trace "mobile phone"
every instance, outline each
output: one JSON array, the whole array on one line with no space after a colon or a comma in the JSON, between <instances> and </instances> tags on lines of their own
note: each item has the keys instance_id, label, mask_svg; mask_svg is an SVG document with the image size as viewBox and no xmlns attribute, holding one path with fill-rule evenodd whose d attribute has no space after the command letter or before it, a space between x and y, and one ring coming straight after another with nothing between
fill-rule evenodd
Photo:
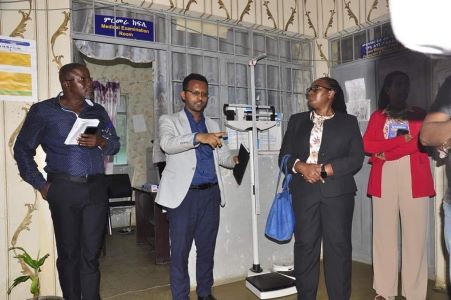
<instances>
[{"instance_id":1,"label":"mobile phone","mask_svg":"<svg viewBox=\"0 0 451 300\"><path fill-rule=\"evenodd\" d=\"M397 132L397 136L409 134L409 130L405 129L398 129Z\"/></svg>"},{"instance_id":2,"label":"mobile phone","mask_svg":"<svg viewBox=\"0 0 451 300\"><path fill-rule=\"evenodd\" d=\"M84 132L84 134L96 134L98 129L98 127L90 126L86 127L86 128Z\"/></svg>"}]
</instances>

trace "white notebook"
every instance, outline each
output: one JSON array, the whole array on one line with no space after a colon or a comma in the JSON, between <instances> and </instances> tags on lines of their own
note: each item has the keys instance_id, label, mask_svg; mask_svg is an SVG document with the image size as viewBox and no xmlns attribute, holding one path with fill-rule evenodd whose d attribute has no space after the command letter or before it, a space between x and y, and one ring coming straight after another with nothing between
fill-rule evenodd
<instances>
[{"instance_id":1,"label":"white notebook","mask_svg":"<svg viewBox=\"0 0 451 300\"><path fill-rule=\"evenodd\" d=\"M77 118L74 124L65 141L64 144L69 145L76 145L78 144L77 140L80 135L85 131L87 127L97 127L100 121L97 119L87 119Z\"/></svg>"}]
</instances>

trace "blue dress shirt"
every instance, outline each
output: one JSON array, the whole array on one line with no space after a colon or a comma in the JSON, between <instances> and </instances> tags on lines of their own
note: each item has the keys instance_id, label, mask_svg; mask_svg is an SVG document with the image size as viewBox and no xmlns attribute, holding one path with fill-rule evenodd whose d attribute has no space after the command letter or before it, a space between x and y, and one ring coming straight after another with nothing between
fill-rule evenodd
<instances>
[{"instance_id":1,"label":"blue dress shirt","mask_svg":"<svg viewBox=\"0 0 451 300\"><path fill-rule=\"evenodd\" d=\"M105 109L99 104L86 100L83 108L78 117L86 119L96 119L100 121L98 128L99 132L106 140L106 145L104 149L87 147L76 145L65 145L64 142L77 118L76 113L60 105L59 99L62 94L58 96L32 105L26 117L25 121L14 146L14 157L17 163L21 177L35 188L39 190L45 186L46 182L42 174L38 169L34 157L36 153L36 149L40 144L46 154L46 165L44 169L47 173L62 173L74 176L84 176L104 173L104 155L113 155L119 151L120 143L114 127Z\"/></svg>"},{"instance_id":2,"label":"blue dress shirt","mask_svg":"<svg viewBox=\"0 0 451 300\"><path fill-rule=\"evenodd\" d=\"M196 169L192 181L191 185L197 185L207 183L216 183L217 179L213 154L213 149L207 144L201 144L195 148L197 164L196 162ZM203 113L199 122L195 121L191 112L185 109L185 112L188 118L192 132L199 133L208 133Z\"/></svg>"}]
</instances>

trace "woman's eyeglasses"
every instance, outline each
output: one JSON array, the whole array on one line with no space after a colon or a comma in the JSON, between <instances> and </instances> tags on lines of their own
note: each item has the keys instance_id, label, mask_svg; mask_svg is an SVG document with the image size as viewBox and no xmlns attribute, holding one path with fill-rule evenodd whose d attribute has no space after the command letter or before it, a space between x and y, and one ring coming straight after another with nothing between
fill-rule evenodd
<instances>
[{"instance_id":1,"label":"woman's eyeglasses","mask_svg":"<svg viewBox=\"0 0 451 300\"><path fill-rule=\"evenodd\" d=\"M208 93L206 92L195 91L187 90L183 90L186 92L190 92L193 96L198 97L200 96L202 98L208 98Z\"/></svg>"},{"instance_id":2,"label":"woman's eyeglasses","mask_svg":"<svg viewBox=\"0 0 451 300\"><path fill-rule=\"evenodd\" d=\"M327 90L329 91L334 89L327 87L315 84L316 85L313 85L306 89L306 95L308 95L310 91L314 92L315 93L320 89L322 88Z\"/></svg>"}]
</instances>

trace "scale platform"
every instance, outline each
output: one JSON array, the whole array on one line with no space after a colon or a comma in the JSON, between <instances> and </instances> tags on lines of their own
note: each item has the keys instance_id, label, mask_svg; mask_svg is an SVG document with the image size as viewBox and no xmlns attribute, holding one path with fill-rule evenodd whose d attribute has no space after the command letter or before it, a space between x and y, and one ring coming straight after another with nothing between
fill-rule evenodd
<instances>
[{"instance_id":1,"label":"scale platform","mask_svg":"<svg viewBox=\"0 0 451 300\"><path fill-rule=\"evenodd\" d=\"M246 287L256 295L260 299L269 299L291 295L297 293L294 276L294 271L282 271L278 272L273 272L250 276L246 277Z\"/></svg>"}]
</instances>

